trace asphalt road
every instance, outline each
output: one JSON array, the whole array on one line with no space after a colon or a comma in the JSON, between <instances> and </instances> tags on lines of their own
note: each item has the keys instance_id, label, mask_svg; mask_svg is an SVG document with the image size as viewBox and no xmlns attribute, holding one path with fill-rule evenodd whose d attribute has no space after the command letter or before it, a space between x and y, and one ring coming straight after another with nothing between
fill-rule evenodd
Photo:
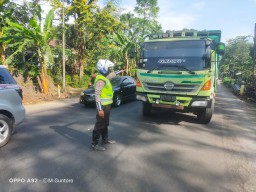
<instances>
[{"instance_id":1,"label":"asphalt road","mask_svg":"<svg viewBox=\"0 0 256 192\"><path fill-rule=\"evenodd\" d=\"M110 137L118 142L114 145L108 146L106 152L98 152L90 150L91 135L95 120L95 109L85 107L78 102L79 98L74 98L32 105L26 105L27 114L25 122L17 128L17 132L6 146L0 149L0 191L31 191L44 192L48 191L97 192L224 192L249 192L256 191L256 107L241 101L220 85L218 89L215 108L215 113L210 124L202 125L196 122L195 116L188 114L169 113L165 111L156 111L151 118L143 118L141 113L142 107L140 102L136 101L126 103L117 108L113 108L111 113Z\"/></svg>"}]
</instances>

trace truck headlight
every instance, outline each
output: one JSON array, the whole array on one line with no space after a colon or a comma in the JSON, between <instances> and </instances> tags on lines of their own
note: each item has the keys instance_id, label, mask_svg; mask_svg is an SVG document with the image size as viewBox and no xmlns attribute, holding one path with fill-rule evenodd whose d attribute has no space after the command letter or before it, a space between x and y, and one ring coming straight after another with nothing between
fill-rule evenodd
<instances>
[{"instance_id":1,"label":"truck headlight","mask_svg":"<svg viewBox=\"0 0 256 192\"><path fill-rule=\"evenodd\" d=\"M193 107L207 107L208 103L208 101L192 101L194 102L190 105Z\"/></svg>"}]
</instances>

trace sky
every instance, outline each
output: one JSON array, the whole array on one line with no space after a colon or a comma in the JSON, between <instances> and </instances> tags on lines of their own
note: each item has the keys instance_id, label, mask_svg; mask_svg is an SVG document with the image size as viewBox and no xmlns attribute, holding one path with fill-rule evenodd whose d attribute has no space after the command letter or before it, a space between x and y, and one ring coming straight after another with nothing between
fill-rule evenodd
<instances>
[{"instance_id":1,"label":"sky","mask_svg":"<svg viewBox=\"0 0 256 192\"><path fill-rule=\"evenodd\" d=\"M158 0L158 7L160 8L158 16L158 22L161 24L164 31L169 30L180 30L186 28L190 29L203 30L222 30L222 42L226 43L228 39L232 39L238 36L250 36L249 41L253 42L254 31L256 20L256 0ZM123 8L128 12L132 12L136 4L136 0L120 0L119 5ZM98 1L101 2L102 0Z\"/></svg>"},{"instance_id":2,"label":"sky","mask_svg":"<svg viewBox=\"0 0 256 192\"><path fill-rule=\"evenodd\" d=\"M222 42L226 43L230 39L236 38L238 36L251 36L248 40L253 43L254 32L256 20L256 0L157 0L159 9L160 8L157 21L161 24L164 31L169 30L181 30L185 28L189 29L204 30L222 30ZM134 8L136 5L136 0L115 0L119 2L118 5L124 9L123 13L128 12L133 12ZM98 0L99 5L101 5L107 0ZM15 1L20 3L24 0L14 0Z\"/></svg>"}]
</instances>

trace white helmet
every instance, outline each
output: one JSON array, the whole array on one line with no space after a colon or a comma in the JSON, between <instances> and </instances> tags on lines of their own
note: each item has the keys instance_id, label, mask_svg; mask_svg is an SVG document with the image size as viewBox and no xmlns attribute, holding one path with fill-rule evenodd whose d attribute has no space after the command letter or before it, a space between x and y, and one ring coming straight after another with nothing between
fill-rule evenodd
<instances>
[{"instance_id":1,"label":"white helmet","mask_svg":"<svg viewBox=\"0 0 256 192\"><path fill-rule=\"evenodd\" d=\"M97 63L97 68L101 74L102 73L103 75L107 75L109 72L109 68L114 67L114 63L108 60L104 59L100 59Z\"/></svg>"}]
</instances>

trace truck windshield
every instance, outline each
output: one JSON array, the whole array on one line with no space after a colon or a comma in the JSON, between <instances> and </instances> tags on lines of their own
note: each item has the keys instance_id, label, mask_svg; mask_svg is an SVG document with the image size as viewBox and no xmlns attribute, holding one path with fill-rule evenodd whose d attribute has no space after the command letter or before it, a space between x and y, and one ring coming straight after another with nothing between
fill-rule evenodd
<instances>
[{"instance_id":1,"label":"truck windshield","mask_svg":"<svg viewBox=\"0 0 256 192\"><path fill-rule=\"evenodd\" d=\"M206 45L204 40L188 40L184 41L171 41L149 42L145 42L142 47L141 58L143 62L142 68L144 69L151 70L157 68L157 66L162 65L161 70L170 70L169 65L173 65L172 70L177 70L177 71L181 70L181 67L186 68L191 71L195 71L204 69L205 63L206 62L202 59L206 49Z\"/></svg>"}]
</instances>

